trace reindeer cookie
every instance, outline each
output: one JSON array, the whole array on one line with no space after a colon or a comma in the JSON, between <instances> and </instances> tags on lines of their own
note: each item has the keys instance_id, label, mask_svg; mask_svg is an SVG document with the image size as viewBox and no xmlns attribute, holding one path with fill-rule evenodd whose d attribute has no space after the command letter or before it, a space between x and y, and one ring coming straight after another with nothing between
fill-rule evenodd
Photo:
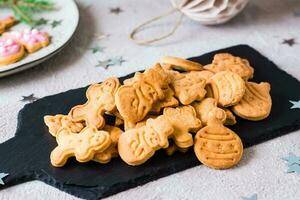
<instances>
[{"instance_id":1,"label":"reindeer cookie","mask_svg":"<svg viewBox=\"0 0 300 200\"><path fill-rule=\"evenodd\" d=\"M16 23L16 19L12 16L7 16L9 17L1 18L0 21L0 33L1 35L4 31L5 33L5 30L11 27Z\"/></svg>"},{"instance_id":2,"label":"reindeer cookie","mask_svg":"<svg viewBox=\"0 0 300 200\"><path fill-rule=\"evenodd\" d=\"M47 126L48 126L50 134L55 137L60 129L65 128L70 129L71 132L76 133L80 132L84 127L84 124L83 124L79 122L73 122L69 116L65 115L57 114L59 115L51 116L50 115L44 116L44 121Z\"/></svg>"},{"instance_id":3,"label":"reindeer cookie","mask_svg":"<svg viewBox=\"0 0 300 200\"><path fill-rule=\"evenodd\" d=\"M180 58L176 57L166 56L161 59L161 63L165 65L166 69L175 69L183 71L199 71L203 70L203 68L201 64L195 62Z\"/></svg>"},{"instance_id":4,"label":"reindeer cookie","mask_svg":"<svg viewBox=\"0 0 300 200\"><path fill-rule=\"evenodd\" d=\"M190 131L197 131L201 126L201 121L196 117L196 113L193 107L191 106L181 106L183 107L171 108L165 108L163 114L163 115L170 123L174 129L174 133L173 131L172 136L175 144L180 148L187 148L193 145L193 137Z\"/></svg>"},{"instance_id":5,"label":"reindeer cookie","mask_svg":"<svg viewBox=\"0 0 300 200\"><path fill-rule=\"evenodd\" d=\"M75 157L77 161L81 162L85 162L89 161L94 158L94 155L105 150L110 146L111 142L110 136L108 132L104 131L98 131L96 127L86 127L79 133L73 133L67 129L61 129L57 135L56 139L58 144L58 146L52 151L50 156L51 164L56 167L61 167L65 164L69 157Z\"/></svg>"},{"instance_id":6,"label":"reindeer cookie","mask_svg":"<svg viewBox=\"0 0 300 200\"><path fill-rule=\"evenodd\" d=\"M48 33L39 31L36 29L24 29L23 31L19 32L20 31L15 31L4 33L4 37L12 38L20 42L25 48L29 53L33 53L33 52L37 51L42 48L48 46L49 42L49 37Z\"/></svg>"},{"instance_id":7,"label":"reindeer cookie","mask_svg":"<svg viewBox=\"0 0 300 200\"><path fill-rule=\"evenodd\" d=\"M115 96L116 105L119 112L125 121L130 124L134 124L144 119L144 118L151 109L153 104L165 98L165 93L169 88L169 79L165 71L158 64L153 67L147 70L143 73L139 73L139 74L135 76L135 81L130 85L124 85L119 88Z\"/></svg>"},{"instance_id":8,"label":"reindeer cookie","mask_svg":"<svg viewBox=\"0 0 300 200\"><path fill-rule=\"evenodd\" d=\"M215 54L212 64L206 65L203 68L211 71L215 73L222 71L226 71L228 70L237 74L245 80L247 80L253 77L254 70L250 65L248 61L248 60L240 58L241 57L236 57L228 53Z\"/></svg>"},{"instance_id":9,"label":"reindeer cookie","mask_svg":"<svg viewBox=\"0 0 300 200\"><path fill-rule=\"evenodd\" d=\"M237 164L240 160L242 156L243 152L243 145L238 135L231 130L223 126L224 120L226 115L224 109L216 108L209 114L208 125L198 131L195 137L194 151L198 159L205 165L212 168L219 169L224 169L229 168Z\"/></svg>"},{"instance_id":10,"label":"reindeer cookie","mask_svg":"<svg viewBox=\"0 0 300 200\"><path fill-rule=\"evenodd\" d=\"M18 61L24 57L25 53L24 48L20 43L15 40L8 38L0 38L0 65L5 65L14 63Z\"/></svg>"},{"instance_id":11,"label":"reindeer cookie","mask_svg":"<svg viewBox=\"0 0 300 200\"><path fill-rule=\"evenodd\" d=\"M155 119L148 119L145 126L138 128L134 128L124 132L119 138L118 147L119 154L121 158L125 162L130 165L139 165L145 162L154 155L155 151L162 148L167 148L169 144L168 138L173 132L173 128L171 124L162 116Z\"/></svg>"},{"instance_id":12,"label":"reindeer cookie","mask_svg":"<svg viewBox=\"0 0 300 200\"><path fill-rule=\"evenodd\" d=\"M175 78L175 80L171 83L173 90L174 88L175 95L178 99L183 105L188 105L195 101L199 101L203 99L206 93L205 87L206 83L205 79L201 77L196 76L192 73L188 73L181 76L176 76L179 78Z\"/></svg>"},{"instance_id":13,"label":"reindeer cookie","mask_svg":"<svg viewBox=\"0 0 300 200\"><path fill-rule=\"evenodd\" d=\"M233 112L240 117L249 120L256 121L264 119L270 115L272 104L272 100L270 94L270 84L265 82L260 83L248 82L246 84L246 90L245 94L241 100L238 104L232 107Z\"/></svg>"},{"instance_id":14,"label":"reindeer cookie","mask_svg":"<svg viewBox=\"0 0 300 200\"><path fill-rule=\"evenodd\" d=\"M237 104L242 98L245 92L245 83L243 79L237 74L230 71L223 71L216 73L214 76L213 75L209 81L211 88L212 88L213 96L217 101L220 106L225 107L231 106Z\"/></svg>"},{"instance_id":15,"label":"reindeer cookie","mask_svg":"<svg viewBox=\"0 0 300 200\"><path fill-rule=\"evenodd\" d=\"M105 150L103 152L97 153L95 155L93 159L95 161L104 164L109 163L112 158L117 157L119 156L117 147L119 138L123 131L117 127L106 125L104 128L104 130L108 132L110 134L111 142L110 146Z\"/></svg>"},{"instance_id":16,"label":"reindeer cookie","mask_svg":"<svg viewBox=\"0 0 300 200\"><path fill-rule=\"evenodd\" d=\"M85 122L86 126L94 126L100 129L104 127L105 123L103 116L105 112L110 112L116 109L115 102L115 94L120 85L118 78L110 78L99 84L94 84L89 87L86 92L86 96L88 100L85 104L76 106L71 109L69 115L72 119L72 121L77 122Z\"/></svg>"}]
</instances>

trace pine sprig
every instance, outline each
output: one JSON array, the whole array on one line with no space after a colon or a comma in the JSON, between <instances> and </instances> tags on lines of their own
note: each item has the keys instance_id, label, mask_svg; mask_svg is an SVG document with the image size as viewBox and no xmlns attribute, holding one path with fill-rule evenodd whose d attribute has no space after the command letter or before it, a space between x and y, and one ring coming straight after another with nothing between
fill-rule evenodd
<instances>
[{"instance_id":1,"label":"pine sprig","mask_svg":"<svg viewBox=\"0 0 300 200\"><path fill-rule=\"evenodd\" d=\"M5 7L9 8L13 11L15 16L21 21L33 26L37 25L38 22L39 24L39 20L34 19L33 16L36 12L50 11L55 9L54 3L52 3L47 0L0 0L0 8Z\"/></svg>"}]
</instances>

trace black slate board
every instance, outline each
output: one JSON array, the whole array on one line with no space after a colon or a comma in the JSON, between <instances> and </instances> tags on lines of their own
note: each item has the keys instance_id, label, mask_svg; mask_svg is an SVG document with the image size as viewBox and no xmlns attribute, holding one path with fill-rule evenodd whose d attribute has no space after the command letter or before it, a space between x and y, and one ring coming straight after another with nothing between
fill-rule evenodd
<instances>
[{"instance_id":1,"label":"black slate board","mask_svg":"<svg viewBox=\"0 0 300 200\"><path fill-rule=\"evenodd\" d=\"M46 127L43 122L43 116L47 114L67 113L73 106L85 102L85 87L42 98L31 104L25 105L18 115L18 125L15 137L5 142L0 145L0 172L10 173L4 180L6 185L0 187L1 189L27 181L34 180L40 180L59 189L76 196L87 199L97 199L108 196L168 175L200 164L192 150L185 154L177 153L173 156L166 156L163 152L159 152L147 162L141 166L135 167L128 166L118 158L112 160L109 164L103 165L93 162L80 164L71 159L63 168L55 168L50 165L49 155L51 151L56 145L55 139L48 132ZM255 70L254 81L258 82L262 81L266 81L270 82L272 87L271 92L273 103L272 111L269 117L262 121L254 122L238 119L238 124L231 128L240 135L245 147L247 147L283 135L300 128L300 109L290 109L291 105L288 100L293 100L295 101L300 99L300 85L299 81L278 68L277 66L252 48L246 45L240 45L216 51L197 57L191 58L191 60L206 64L211 62L212 58L215 53L226 52L248 59ZM123 80L134 75L133 74L120 78ZM108 119L111 123L114 119Z\"/></svg>"}]
</instances>

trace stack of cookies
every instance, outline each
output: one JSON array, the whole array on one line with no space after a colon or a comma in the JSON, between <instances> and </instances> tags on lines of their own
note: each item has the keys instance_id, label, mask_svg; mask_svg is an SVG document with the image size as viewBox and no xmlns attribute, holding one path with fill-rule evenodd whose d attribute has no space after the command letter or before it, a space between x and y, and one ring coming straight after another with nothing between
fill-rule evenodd
<instances>
[{"instance_id":1,"label":"stack of cookies","mask_svg":"<svg viewBox=\"0 0 300 200\"><path fill-rule=\"evenodd\" d=\"M243 153L243 143L237 134L225 126L237 124L235 115L245 119L255 121L265 119L270 114L272 103L270 92L270 84L265 82L257 83L248 81L253 77L254 71L247 60L225 53L215 55L211 64L204 66L198 63L175 57L165 57L158 63L143 72L137 72L132 78L125 80L122 86L117 78L110 78L99 84L93 84L86 91L87 102L82 105L78 105L72 108L68 115L45 116L44 121L49 128L49 132L56 138L58 146L50 153L51 164L56 167L60 167L64 165L69 157L75 157L78 162L86 162L92 160L102 163L107 163L114 157L119 156L126 163L134 166L142 164L152 157L157 150L165 149L167 155L171 155L176 151L186 152L189 148L193 147L196 155L200 162L211 168L220 169L230 168L239 162ZM111 115L115 117L115 125L106 125L104 115Z\"/></svg>"},{"instance_id":2,"label":"stack of cookies","mask_svg":"<svg viewBox=\"0 0 300 200\"><path fill-rule=\"evenodd\" d=\"M16 31L6 32L8 28L12 27L17 22L15 18L11 16L5 17L7 18L0 19L0 34L3 34L0 38L0 65L5 65L14 63L20 60L25 56L26 52L31 53L35 52L44 47L48 46L49 42L49 37L47 33L39 31L36 29L25 29L22 31Z\"/></svg>"}]
</instances>

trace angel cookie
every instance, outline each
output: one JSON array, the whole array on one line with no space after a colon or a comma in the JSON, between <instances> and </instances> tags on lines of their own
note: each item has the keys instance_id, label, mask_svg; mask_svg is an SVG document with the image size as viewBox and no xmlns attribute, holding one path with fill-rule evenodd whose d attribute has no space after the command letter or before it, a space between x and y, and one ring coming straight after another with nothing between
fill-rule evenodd
<instances>
[{"instance_id":1,"label":"angel cookie","mask_svg":"<svg viewBox=\"0 0 300 200\"><path fill-rule=\"evenodd\" d=\"M242 98L245 92L245 83L243 79L237 74L230 71L222 71L215 74L215 75L210 78L209 83L211 87L213 95L213 96L217 101L220 106L225 107L231 106L237 104Z\"/></svg>"},{"instance_id":2,"label":"angel cookie","mask_svg":"<svg viewBox=\"0 0 300 200\"><path fill-rule=\"evenodd\" d=\"M183 71L199 71L203 70L203 68L201 64L188 60L176 57L168 56L161 58L161 63L163 64L166 69L175 69Z\"/></svg>"},{"instance_id":3,"label":"angel cookie","mask_svg":"<svg viewBox=\"0 0 300 200\"><path fill-rule=\"evenodd\" d=\"M242 156L243 152L243 145L238 135L231 130L227 128L223 125L226 116L225 111L219 108L215 108L211 113L210 111L208 122L206 126L198 131L195 137L195 141L194 150L197 157L203 164L209 167L217 169L224 169L229 168L237 164L240 160Z\"/></svg>"},{"instance_id":4,"label":"angel cookie","mask_svg":"<svg viewBox=\"0 0 300 200\"><path fill-rule=\"evenodd\" d=\"M99 131L94 127L86 127L79 133L74 133L67 129L61 129L57 134L56 141L57 139L58 146L51 152L50 156L51 164L56 167L62 167L67 161L71 157L75 157L77 161L82 162L86 162L91 160L97 152L98 153L102 152L110 146L111 140L108 132L104 131Z\"/></svg>"},{"instance_id":5,"label":"angel cookie","mask_svg":"<svg viewBox=\"0 0 300 200\"><path fill-rule=\"evenodd\" d=\"M166 73L159 64L158 64L153 67L147 70L143 73L136 74L133 81L132 81L126 85L121 86L118 90L115 96L115 100L117 108L122 117L128 124L134 126L135 123L143 120L147 113L151 111L153 104L164 99L166 95L165 93L169 88L169 79Z\"/></svg>"},{"instance_id":6,"label":"angel cookie","mask_svg":"<svg viewBox=\"0 0 300 200\"><path fill-rule=\"evenodd\" d=\"M71 109L69 115L74 122L85 122L86 126L94 126L100 129L104 127L105 123L103 116L105 112L110 112L114 111L116 107L115 102L115 94L120 85L118 78L110 78L99 84L94 84L89 87L86 92L86 96L88 100L85 104L76 106Z\"/></svg>"},{"instance_id":7,"label":"angel cookie","mask_svg":"<svg viewBox=\"0 0 300 200\"><path fill-rule=\"evenodd\" d=\"M1 18L0 21L0 33L1 35L4 31L5 33L5 30L11 27L16 23L16 19L12 16L7 16L9 17Z\"/></svg>"},{"instance_id":8,"label":"angel cookie","mask_svg":"<svg viewBox=\"0 0 300 200\"><path fill-rule=\"evenodd\" d=\"M80 122L73 122L70 117L71 116L58 114L59 115L51 116L50 115L44 116L44 121L45 123L48 127L50 134L55 137L60 129L65 128L66 128L70 129L73 133L77 133L81 131L84 127L84 124Z\"/></svg>"},{"instance_id":9,"label":"angel cookie","mask_svg":"<svg viewBox=\"0 0 300 200\"><path fill-rule=\"evenodd\" d=\"M162 116L157 117L159 118L153 119L148 119L145 126L137 128L130 129L122 134L119 139L118 145L118 149L121 159L130 165L139 165L145 162L154 155L155 151L162 148L167 148L169 144L168 137L174 132L172 125Z\"/></svg>"},{"instance_id":10,"label":"angel cookie","mask_svg":"<svg viewBox=\"0 0 300 200\"><path fill-rule=\"evenodd\" d=\"M222 71L226 71L228 70L237 74L243 78L245 80L247 80L253 77L254 70L250 65L248 61L248 60L240 58L241 57L236 57L228 53L219 53L221 54L216 54L213 59L212 64L206 65L203 68L211 71L215 73Z\"/></svg>"},{"instance_id":11,"label":"angel cookie","mask_svg":"<svg viewBox=\"0 0 300 200\"><path fill-rule=\"evenodd\" d=\"M37 51L42 48L48 46L49 42L49 38L48 33L39 31L36 29L31 29L33 30L27 29L26 29L22 31L21 32L17 31L8 32L3 34L4 37L12 38L20 42L25 48L29 53L33 53L33 52Z\"/></svg>"},{"instance_id":12,"label":"angel cookie","mask_svg":"<svg viewBox=\"0 0 300 200\"><path fill-rule=\"evenodd\" d=\"M13 39L7 38L0 38L0 65L12 64L18 61L22 58L24 57L25 53L24 48L20 43Z\"/></svg>"},{"instance_id":13,"label":"angel cookie","mask_svg":"<svg viewBox=\"0 0 300 200\"><path fill-rule=\"evenodd\" d=\"M256 121L264 119L270 115L272 104L272 100L270 94L270 84L265 82L260 83L248 82L246 84L246 90L245 94L241 100L238 104L232 107L233 112L240 117L249 120Z\"/></svg>"}]
</instances>

